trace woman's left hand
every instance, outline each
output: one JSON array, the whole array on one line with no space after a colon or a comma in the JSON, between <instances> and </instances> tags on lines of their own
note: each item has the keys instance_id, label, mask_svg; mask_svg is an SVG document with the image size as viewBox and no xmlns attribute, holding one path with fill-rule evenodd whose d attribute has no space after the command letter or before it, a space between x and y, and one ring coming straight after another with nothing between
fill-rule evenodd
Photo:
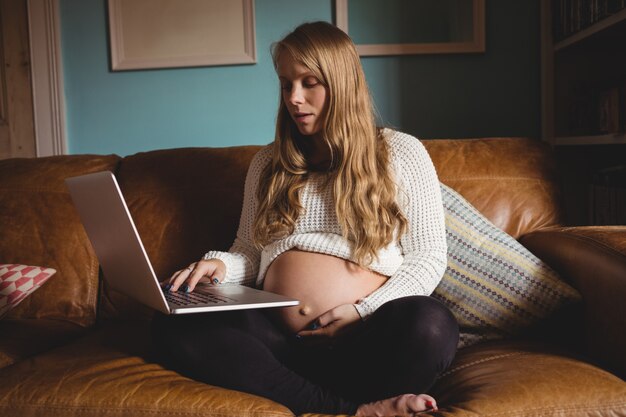
<instances>
[{"instance_id":1,"label":"woman's left hand","mask_svg":"<svg viewBox=\"0 0 626 417\"><path fill-rule=\"evenodd\" d=\"M326 312L317 318L309 328L298 333L298 336L305 337L323 337L332 338L348 329L351 325L360 320L360 316L354 305L350 304L342 304Z\"/></svg>"}]
</instances>

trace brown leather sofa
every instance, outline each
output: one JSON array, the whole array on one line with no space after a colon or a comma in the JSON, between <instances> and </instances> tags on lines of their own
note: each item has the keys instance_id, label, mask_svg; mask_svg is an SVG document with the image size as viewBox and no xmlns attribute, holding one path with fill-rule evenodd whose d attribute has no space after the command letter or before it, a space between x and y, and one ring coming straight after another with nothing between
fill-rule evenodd
<instances>
[{"instance_id":1,"label":"brown leather sofa","mask_svg":"<svg viewBox=\"0 0 626 417\"><path fill-rule=\"evenodd\" d=\"M163 277L197 259L209 248L226 250L232 242L237 225L247 165L259 147L243 147L158 150L125 157L82 155L0 161L0 263L19 263L57 268L58 273L0 321L0 416L290 416L289 409L266 399L199 383L159 366L152 357L147 326L152 312L107 287L99 273L98 264L62 181L67 177L102 170L115 171L158 275ZM626 227L563 227L555 167L549 148L538 141L520 138L493 138L487 139L425 141L442 181L457 190L494 222L559 271L564 278L582 292L583 301L538 324L516 340L483 343L459 351L455 362L431 390L441 406L439 416L626 416L626 300Z\"/></svg>"}]
</instances>

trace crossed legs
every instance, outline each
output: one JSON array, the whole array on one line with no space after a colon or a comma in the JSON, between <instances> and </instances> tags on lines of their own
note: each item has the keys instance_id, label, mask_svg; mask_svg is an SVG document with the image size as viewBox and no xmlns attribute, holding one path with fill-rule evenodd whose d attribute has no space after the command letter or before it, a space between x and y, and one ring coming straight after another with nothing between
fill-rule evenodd
<instances>
[{"instance_id":1,"label":"crossed legs","mask_svg":"<svg viewBox=\"0 0 626 417\"><path fill-rule=\"evenodd\" d=\"M177 316L155 315L152 333L155 347L165 365L185 375L200 381L265 397L285 405L297 414L308 412L335 414L355 414L359 405L410 393L424 393L429 389L438 374L447 368L454 356L458 339L458 327L451 313L437 301L429 297L414 296L397 299L383 305L369 319L339 338L322 344L313 344L284 333L272 321L264 310L250 310ZM396 401L396 407L410 407Z\"/></svg>"}]
</instances>

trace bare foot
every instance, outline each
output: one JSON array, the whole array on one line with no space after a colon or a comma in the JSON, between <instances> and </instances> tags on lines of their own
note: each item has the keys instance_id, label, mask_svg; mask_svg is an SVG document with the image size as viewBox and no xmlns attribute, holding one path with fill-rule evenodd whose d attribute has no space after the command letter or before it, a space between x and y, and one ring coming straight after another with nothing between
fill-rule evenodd
<instances>
[{"instance_id":1,"label":"bare foot","mask_svg":"<svg viewBox=\"0 0 626 417\"><path fill-rule=\"evenodd\" d=\"M404 394L398 396L362 405L357 409L356 416L361 417L378 417L401 416L413 416L413 414L431 409L435 411L438 409L434 398L425 394Z\"/></svg>"}]
</instances>

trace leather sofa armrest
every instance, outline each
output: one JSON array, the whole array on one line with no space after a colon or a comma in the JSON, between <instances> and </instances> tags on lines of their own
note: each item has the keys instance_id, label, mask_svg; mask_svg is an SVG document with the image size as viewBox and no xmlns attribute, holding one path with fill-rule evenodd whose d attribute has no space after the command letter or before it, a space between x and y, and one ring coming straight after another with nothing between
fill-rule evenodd
<instances>
[{"instance_id":1,"label":"leather sofa armrest","mask_svg":"<svg viewBox=\"0 0 626 417\"><path fill-rule=\"evenodd\" d=\"M581 226L579 227L562 227L539 230L522 236L520 242L559 273L582 294L583 326L582 333L586 350L597 361L623 377L626 375L626 302L626 226Z\"/></svg>"}]
</instances>

